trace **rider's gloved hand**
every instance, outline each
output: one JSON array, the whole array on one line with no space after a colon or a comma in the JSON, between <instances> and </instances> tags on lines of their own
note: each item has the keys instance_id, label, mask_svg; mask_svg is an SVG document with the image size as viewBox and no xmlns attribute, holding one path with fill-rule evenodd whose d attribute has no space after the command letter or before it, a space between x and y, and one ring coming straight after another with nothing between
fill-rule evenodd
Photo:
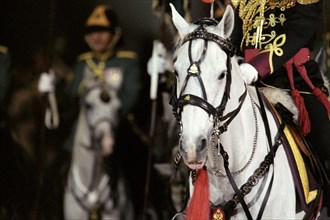
<instances>
[{"instance_id":1,"label":"rider's gloved hand","mask_svg":"<svg viewBox=\"0 0 330 220\"><path fill-rule=\"evenodd\" d=\"M55 90L55 75L54 70L51 69L48 74L45 72L41 74L38 83L38 89L40 93L45 93L54 92Z\"/></svg>"},{"instance_id":2,"label":"rider's gloved hand","mask_svg":"<svg viewBox=\"0 0 330 220\"><path fill-rule=\"evenodd\" d=\"M247 63L243 63L239 65L240 69L242 73L243 81L244 79L245 83L249 85L257 81L259 76L257 71L251 64Z\"/></svg>"},{"instance_id":3,"label":"rider's gloved hand","mask_svg":"<svg viewBox=\"0 0 330 220\"><path fill-rule=\"evenodd\" d=\"M167 57L167 53L166 49L162 43L156 40L154 42L153 48L152 55L148 62L147 66L147 70L149 74L150 75L163 73L167 70L171 69L172 68L172 64L171 63Z\"/></svg>"}]
</instances>

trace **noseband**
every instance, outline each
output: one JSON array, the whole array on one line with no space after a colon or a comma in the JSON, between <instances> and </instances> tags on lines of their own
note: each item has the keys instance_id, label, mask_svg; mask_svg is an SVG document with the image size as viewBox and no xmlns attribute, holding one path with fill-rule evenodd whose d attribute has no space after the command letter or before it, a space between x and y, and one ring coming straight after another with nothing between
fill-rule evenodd
<instances>
[{"instance_id":1,"label":"noseband","mask_svg":"<svg viewBox=\"0 0 330 220\"><path fill-rule=\"evenodd\" d=\"M246 96L246 89L239 99L240 105L237 109L224 116L223 115L227 102L230 97L231 77L231 71L232 67L230 58L234 55L236 50L233 44L227 39L225 39L215 34L208 32L205 27L208 26L214 26L218 23L216 20L209 18L202 18L194 23L199 25L193 32L185 36L183 40L178 45L181 46L187 42L189 43L189 56L190 66L187 70L187 75L180 92L179 97L177 97L177 80L175 77L170 104L172 105L173 113L177 121L181 126L181 115L184 106L191 105L199 107L206 111L208 114L213 116L214 122L217 127L219 122L230 118L220 129L220 134L227 130L227 127L230 122L237 114ZM201 75L200 65L205 57L209 41L215 42L227 55L227 59L226 63L227 67L227 71L226 84L223 97L219 106L215 107L208 102L206 91ZM197 77L199 83L202 91L202 97L199 97L192 94L184 94L188 82L191 77ZM196 62L192 58L192 41L196 39L204 39L204 47L200 57Z\"/></svg>"}]
</instances>

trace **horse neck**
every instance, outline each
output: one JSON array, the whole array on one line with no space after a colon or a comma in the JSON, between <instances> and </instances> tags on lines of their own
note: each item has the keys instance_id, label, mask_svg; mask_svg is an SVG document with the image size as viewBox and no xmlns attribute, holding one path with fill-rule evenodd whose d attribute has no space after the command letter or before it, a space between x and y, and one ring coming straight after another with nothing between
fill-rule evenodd
<instances>
[{"instance_id":1,"label":"horse neck","mask_svg":"<svg viewBox=\"0 0 330 220\"><path fill-rule=\"evenodd\" d=\"M92 180L97 182L100 177L104 174L103 170L101 169L100 162L102 161L101 154L98 150L94 149L89 149L91 146L91 132L86 119L84 109L82 109L79 116L79 120L77 125L77 129L75 134L74 145L73 157L72 164L72 169L74 169L74 172L78 172L80 178L82 183L86 186L90 186Z\"/></svg>"},{"instance_id":2,"label":"horse neck","mask_svg":"<svg viewBox=\"0 0 330 220\"><path fill-rule=\"evenodd\" d=\"M239 112L229 125L227 131L220 135L220 139L222 146L229 156L229 168L232 173L240 173L234 176L235 181L237 181L237 185L240 186L245 183L248 177L252 175L255 169L263 159L267 151L267 143L260 138L264 136L262 121L258 107L256 106L257 100L255 100L256 95L253 88L248 88L246 97ZM239 97L243 94L245 87L240 85L236 90L238 80L233 79L233 83L231 93L231 97L228 101L225 114L236 109L239 105L237 101ZM214 176L211 170L210 181L214 186L214 187L222 189L222 193L228 191L232 194L232 189L229 185L228 178ZM214 155L214 147L210 145L208 154L209 154L208 166L213 168L215 163L214 160L216 160L216 167L224 174L226 174L223 164L223 158L216 153Z\"/></svg>"}]
</instances>

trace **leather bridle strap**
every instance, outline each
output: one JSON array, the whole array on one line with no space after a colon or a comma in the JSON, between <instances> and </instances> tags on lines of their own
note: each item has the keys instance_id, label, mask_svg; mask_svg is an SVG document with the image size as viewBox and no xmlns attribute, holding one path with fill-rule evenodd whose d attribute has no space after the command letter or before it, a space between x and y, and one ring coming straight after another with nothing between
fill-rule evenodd
<instances>
[{"instance_id":1,"label":"leather bridle strap","mask_svg":"<svg viewBox=\"0 0 330 220\"><path fill-rule=\"evenodd\" d=\"M201 108L207 112L209 114L214 116L215 118L217 115L217 110L210 104L203 99L197 96L190 94L186 94L188 95L181 96L177 101L177 106L180 110L180 114L181 113L184 106L189 104L190 105L197 106Z\"/></svg>"},{"instance_id":2,"label":"leather bridle strap","mask_svg":"<svg viewBox=\"0 0 330 220\"><path fill-rule=\"evenodd\" d=\"M232 120L236 117L240 110L243 104L247 94L247 89L246 87L244 93L240 96L239 101L240 102L238 107L234 110L228 113L224 116L219 117L220 122L221 121L223 121L228 120L222 124L221 127L218 128L221 134L226 131L227 131L227 129Z\"/></svg>"},{"instance_id":3,"label":"leather bridle strap","mask_svg":"<svg viewBox=\"0 0 330 220\"><path fill-rule=\"evenodd\" d=\"M280 143L279 141L281 138L281 137L283 134L283 125L281 126L282 128L279 129L279 131L277 139L278 141L272 147L272 142L271 137L270 128L267 117L266 113L265 108L262 97L258 88L256 87L255 87L258 98L260 105L261 111L261 115L263 119L265 130L267 138L268 144L270 146L270 150L269 154L272 156L273 164L274 162L275 154L277 150ZM265 207L269 198L270 193L271 191L274 178L274 174L275 170L274 168L273 170L271 178L270 183L267 190L264 198L259 211L258 213L257 220L262 219L262 216L265 209ZM273 166L274 167L274 163Z\"/></svg>"},{"instance_id":4,"label":"leather bridle strap","mask_svg":"<svg viewBox=\"0 0 330 220\"><path fill-rule=\"evenodd\" d=\"M201 56L198 61L193 61L192 58L191 53L191 49L192 41L189 42L189 59L191 64L189 68L187 69L187 73L188 73L186 77L180 92L180 94L179 96L181 97L186 87L191 76L196 77L197 77L198 80L202 90L203 97L206 101L207 99L207 97L205 87L200 75L201 74L200 67L199 67L201 62L204 60L208 44L206 40L204 42L204 47Z\"/></svg>"},{"instance_id":5,"label":"leather bridle strap","mask_svg":"<svg viewBox=\"0 0 330 220\"><path fill-rule=\"evenodd\" d=\"M224 167L229 181L235 192L235 195L237 195L243 209L246 215L248 220L253 220L252 216L246 203L245 204L244 196L240 190L239 190L235 181L232 176L228 166L229 166L229 161L228 163L229 157L227 153L224 149L223 145L220 142L220 148L220 152L223 158Z\"/></svg>"}]
</instances>

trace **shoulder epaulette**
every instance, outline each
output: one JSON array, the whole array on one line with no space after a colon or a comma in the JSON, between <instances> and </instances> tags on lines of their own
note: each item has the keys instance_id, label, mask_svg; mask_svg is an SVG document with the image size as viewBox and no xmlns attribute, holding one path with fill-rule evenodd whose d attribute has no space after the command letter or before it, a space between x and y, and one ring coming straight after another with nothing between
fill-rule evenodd
<instances>
[{"instance_id":1,"label":"shoulder epaulette","mask_svg":"<svg viewBox=\"0 0 330 220\"><path fill-rule=\"evenodd\" d=\"M2 45L0 45L0 53L7 54L8 52L8 48Z\"/></svg>"},{"instance_id":2,"label":"shoulder epaulette","mask_svg":"<svg viewBox=\"0 0 330 220\"><path fill-rule=\"evenodd\" d=\"M122 51L118 51L116 54L116 57L121 58L133 58L131 59L137 58L137 56L136 52L125 50L120 50Z\"/></svg>"},{"instance_id":3,"label":"shoulder epaulette","mask_svg":"<svg viewBox=\"0 0 330 220\"><path fill-rule=\"evenodd\" d=\"M316 3L320 1L321 0L297 0L298 3L304 5Z\"/></svg>"},{"instance_id":4,"label":"shoulder epaulette","mask_svg":"<svg viewBox=\"0 0 330 220\"><path fill-rule=\"evenodd\" d=\"M85 52L87 53L80 54L77 59L79 61L86 60L87 59L91 59L93 57L92 52Z\"/></svg>"}]
</instances>

